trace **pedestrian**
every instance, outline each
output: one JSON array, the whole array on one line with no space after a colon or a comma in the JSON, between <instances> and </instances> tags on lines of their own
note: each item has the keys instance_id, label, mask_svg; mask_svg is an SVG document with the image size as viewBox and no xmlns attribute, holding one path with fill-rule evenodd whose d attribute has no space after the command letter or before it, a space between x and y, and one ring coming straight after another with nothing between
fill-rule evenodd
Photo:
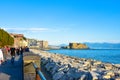
<instances>
[{"instance_id":1,"label":"pedestrian","mask_svg":"<svg viewBox=\"0 0 120 80\"><path fill-rule=\"evenodd\" d=\"M3 55L2 49L0 49L0 64L2 64L3 60L4 60Z\"/></svg>"},{"instance_id":2,"label":"pedestrian","mask_svg":"<svg viewBox=\"0 0 120 80\"><path fill-rule=\"evenodd\" d=\"M20 48L16 48L16 52L19 57L20 50L18 49Z\"/></svg>"},{"instance_id":3,"label":"pedestrian","mask_svg":"<svg viewBox=\"0 0 120 80\"><path fill-rule=\"evenodd\" d=\"M10 48L11 59L11 63L14 63L15 55L15 48L13 47Z\"/></svg>"},{"instance_id":4,"label":"pedestrian","mask_svg":"<svg viewBox=\"0 0 120 80\"><path fill-rule=\"evenodd\" d=\"M29 52L29 48L26 46L25 48L25 52Z\"/></svg>"},{"instance_id":5,"label":"pedestrian","mask_svg":"<svg viewBox=\"0 0 120 80\"><path fill-rule=\"evenodd\" d=\"M9 54L10 50L10 47L8 46L6 46L6 48Z\"/></svg>"},{"instance_id":6,"label":"pedestrian","mask_svg":"<svg viewBox=\"0 0 120 80\"><path fill-rule=\"evenodd\" d=\"M4 60L4 62L7 62L8 51L6 46L5 45L2 49Z\"/></svg>"},{"instance_id":7,"label":"pedestrian","mask_svg":"<svg viewBox=\"0 0 120 80\"><path fill-rule=\"evenodd\" d=\"M22 49L24 48L20 47L20 54L22 55L24 50Z\"/></svg>"}]
</instances>

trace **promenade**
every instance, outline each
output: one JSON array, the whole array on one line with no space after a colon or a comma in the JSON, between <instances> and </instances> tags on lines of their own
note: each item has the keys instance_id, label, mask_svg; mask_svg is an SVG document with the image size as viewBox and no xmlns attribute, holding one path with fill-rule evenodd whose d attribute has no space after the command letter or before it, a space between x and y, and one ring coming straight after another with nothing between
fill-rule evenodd
<instances>
[{"instance_id":1,"label":"promenade","mask_svg":"<svg viewBox=\"0 0 120 80\"><path fill-rule=\"evenodd\" d=\"M23 76L22 67L22 56L17 56L16 55L14 64L11 64L10 60L11 58L9 55L7 62L4 63L0 65L0 80L23 80Z\"/></svg>"}]
</instances>

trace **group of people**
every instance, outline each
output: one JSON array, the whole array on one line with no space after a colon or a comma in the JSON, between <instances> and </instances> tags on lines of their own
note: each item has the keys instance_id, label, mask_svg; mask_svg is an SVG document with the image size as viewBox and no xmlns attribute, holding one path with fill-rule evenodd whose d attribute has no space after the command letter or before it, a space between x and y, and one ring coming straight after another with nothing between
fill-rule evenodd
<instances>
[{"instance_id":1,"label":"group of people","mask_svg":"<svg viewBox=\"0 0 120 80\"><path fill-rule=\"evenodd\" d=\"M11 63L14 63L14 59L17 54L18 56L24 53L22 52L25 51L29 51L29 48L27 46L23 48L24 47L16 47L18 48L5 46L4 47L0 49L0 64L4 62L7 62L7 58L10 54L11 58Z\"/></svg>"}]
</instances>

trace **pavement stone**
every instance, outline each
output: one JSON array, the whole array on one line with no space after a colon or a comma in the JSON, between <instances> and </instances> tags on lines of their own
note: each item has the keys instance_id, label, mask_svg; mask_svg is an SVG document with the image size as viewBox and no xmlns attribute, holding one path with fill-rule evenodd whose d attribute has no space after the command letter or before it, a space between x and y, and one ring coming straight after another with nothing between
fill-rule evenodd
<instances>
[{"instance_id":1,"label":"pavement stone","mask_svg":"<svg viewBox=\"0 0 120 80\"><path fill-rule=\"evenodd\" d=\"M0 80L23 80L23 68L22 64L23 66L22 61L22 56L17 56L15 57L15 61L13 65L10 60L11 59L10 55L7 60L7 62L2 63L0 66Z\"/></svg>"}]
</instances>

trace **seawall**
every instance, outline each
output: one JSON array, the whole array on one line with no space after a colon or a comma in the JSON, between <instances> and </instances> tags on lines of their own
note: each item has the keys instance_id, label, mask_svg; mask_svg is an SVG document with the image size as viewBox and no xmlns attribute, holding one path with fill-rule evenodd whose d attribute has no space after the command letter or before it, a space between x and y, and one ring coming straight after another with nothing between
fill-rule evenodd
<instances>
[{"instance_id":1,"label":"seawall","mask_svg":"<svg viewBox=\"0 0 120 80\"><path fill-rule=\"evenodd\" d=\"M33 49L29 50L36 54L39 54L42 58L42 66L44 66L47 72L48 71L51 75L53 80L105 80L107 79L120 80L120 64L116 64L104 63L100 61L98 61L91 59L79 58L67 56L59 54L55 54L44 51L37 50Z\"/></svg>"}]
</instances>

